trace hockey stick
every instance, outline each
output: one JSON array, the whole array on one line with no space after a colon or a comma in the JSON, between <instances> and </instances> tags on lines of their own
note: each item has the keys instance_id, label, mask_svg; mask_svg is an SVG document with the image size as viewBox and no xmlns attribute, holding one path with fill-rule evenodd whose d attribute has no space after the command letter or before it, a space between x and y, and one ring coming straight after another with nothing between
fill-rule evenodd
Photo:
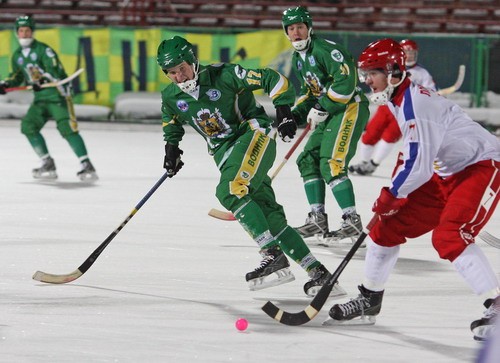
<instances>
[{"instance_id":1,"label":"hockey stick","mask_svg":"<svg viewBox=\"0 0 500 363\"><path fill-rule=\"evenodd\" d=\"M51 274L40 271L36 271L32 278L35 280L46 283L59 284L67 283L75 280L82 276L94 263L103 251L114 238L152 195L166 179L168 175L166 171L156 183L135 207L125 220L120 225L117 229L114 230L82 264L78 269L68 274Z\"/></svg>"},{"instance_id":2,"label":"hockey stick","mask_svg":"<svg viewBox=\"0 0 500 363\"><path fill-rule=\"evenodd\" d=\"M51 82L42 84L41 87L42 88L56 87L62 85L63 85L71 81L80 75L84 70L85 69L81 68L74 73L66 78L63 79L56 82ZM8 92L23 90L30 90L34 87L31 85L27 86L15 87L10 88L6 88L5 91Z\"/></svg>"},{"instance_id":3,"label":"hockey stick","mask_svg":"<svg viewBox=\"0 0 500 363\"><path fill-rule=\"evenodd\" d=\"M439 90L438 92L439 94L444 96L449 95L457 91L461 86L464 80L466 68L465 65L460 65L459 68L458 76L456 81L455 84L447 88Z\"/></svg>"},{"instance_id":4,"label":"hockey stick","mask_svg":"<svg viewBox=\"0 0 500 363\"><path fill-rule=\"evenodd\" d=\"M301 134L292 146L285 156L283 160L273 173L271 177L271 181L275 178L294 152L310 130L310 124L308 123ZM232 213L227 211L223 211L216 209L212 208L208 213L209 216L219 219L227 221L232 221L237 220Z\"/></svg>"},{"instance_id":5,"label":"hockey stick","mask_svg":"<svg viewBox=\"0 0 500 363\"><path fill-rule=\"evenodd\" d=\"M500 249L500 238L498 238L485 231L481 231L478 236L485 242L491 246Z\"/></svg>"},{"instance_id":6,"label":"hockey stick","mask_svg":"<svg viewBox=\"0 0 500 363\"><path fill-rule=\"evenodd\" d=\"M369 232L378 220L378 215L375 214L360 235L355 243L337 268L310 303L304 310L296 313L290 313L280 309L269 300L262 308L265 313L272 318L283 324L293 326L303 325L311 320L317 315L324 305L334 285L347 265L367 236Z\"/></svg>"}]
</instances>

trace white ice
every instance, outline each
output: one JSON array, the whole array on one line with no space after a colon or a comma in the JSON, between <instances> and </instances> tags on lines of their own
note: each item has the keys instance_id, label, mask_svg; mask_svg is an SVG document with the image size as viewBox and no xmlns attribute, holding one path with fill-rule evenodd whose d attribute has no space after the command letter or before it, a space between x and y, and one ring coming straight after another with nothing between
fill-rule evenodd
<instances>
[{"instance_id":1,"label":"white ice","mask_svg":"<svg viewBox=\"0 0 500 363\"><path fill-rule=\"evenodd\" d=\"M1 148L0 159L0 362L298 362L473 362L481 344L473 340L468 325L482 315L485 296L474 296L448 261L441 261L432 247L429 235L410 241L402 247L400 258L386 288L382 311L375 325L366 327L326 327L321 325L334 301L329 300L315 319L303 326L293 327L282 325L265 315L260 308L268 299L289 312L301 311L310 302L301 289L308 276L295 263L291 266L297 280L288 284L256 292L248 291L244 276L261 262L256 245L236 222L224 222L207 216L209 208L222 208L213 194L219 175L200 136L189 129L181 145L185 166L176 177L167 180L114 239L94 264L79 280L63 285L43 284L30 279L36 270L59 274L72 272L115 230L162 175L163 143L161 126L102 123L81 123L80 127L100 179L95 185L81 184L74 175L80 166L65 140L60 137L52 121L45 127L44 133L60 177L55 183L32 180L31 171L39 162L24 136L19 131L19 121L0 121ZM285 207L291 226L304 223L308 208L295 162L296 152L274 181L277 198ZM371 177L352 176L359 210L366 223L370 218L372 204L382 186L388 185L395 151ZM341 284L353 298L363 275L363 252L358 252L340 277ZM313 253L333 272L347 250L312 247ZM478 240L496 272L500 272L500 251ZM340 210L330 194L327 200L331 228L340 224ZM500 237L500 215L498 210L484 230ZM234 323L240 316L250 321L246 332L236 331ZM279 141L276 166L292 145Z\"/></svg>"}]
</instances>

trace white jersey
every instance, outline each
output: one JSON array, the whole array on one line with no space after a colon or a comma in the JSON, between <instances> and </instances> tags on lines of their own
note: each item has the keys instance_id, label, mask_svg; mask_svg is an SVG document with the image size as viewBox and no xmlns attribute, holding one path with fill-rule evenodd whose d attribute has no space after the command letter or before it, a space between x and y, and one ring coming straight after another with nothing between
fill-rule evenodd
<instances>
[{"instance_id":1,"label":"white jersey","mask_svg":"<svg viewBox=\"0 0 500 363\"><path fill-rule=\"evenodd\" d=\"M492 160L500 161L500 142L496 137L470 118L459 106L437 93L410 82L404 82L388 106L391 111L395 116L403 136L403 153L404 163L398 169L393 177L391 191L396 197L403 198L428 181L434 173L444 178L457 173L469 166L483 160Z\"/></svg>"},{"instance_id":2,"label":"white jersey","mask_svg":"<svg viewBox=\"0 0 500 363\"><path fill-rule=\"evenodd\" d=\"M436 85L430 73L424 68L418 64L416 64L412 67L407 67L407 70L410 74L410 79L415 83L423 86L432 90L436 91Z\"/></svg>"}]
</instances>

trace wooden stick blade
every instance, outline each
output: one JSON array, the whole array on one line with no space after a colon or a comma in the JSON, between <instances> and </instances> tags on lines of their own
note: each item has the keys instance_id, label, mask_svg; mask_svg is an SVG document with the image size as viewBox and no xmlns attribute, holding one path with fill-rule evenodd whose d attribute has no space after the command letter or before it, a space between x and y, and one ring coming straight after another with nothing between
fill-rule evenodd
<instances>
[{"instance_id":1,"label":"wooden stick blade","mask_svg":"<svg viewBox=\"0 0 500 363\"><path fill-rule=\"evenodd\" d=\"M54 284L61 284L70 282L76 280L84 274L78 269L68 274L60 274L62 275L55 274L51 274L40 271L36 271L32 278L37 281Z\"/></svg>"},{"instance_id":2,"label":"wooden stick blade","mask_svg":"<svg viewBox=\"0 0 500 363\"><path fill-rule=\"evenodd\" d=\"M236 219L232 213L230 212L222 211L212 208L208 213L209 216L226 221L235 221Z\"/></svg>"}]
</instances>

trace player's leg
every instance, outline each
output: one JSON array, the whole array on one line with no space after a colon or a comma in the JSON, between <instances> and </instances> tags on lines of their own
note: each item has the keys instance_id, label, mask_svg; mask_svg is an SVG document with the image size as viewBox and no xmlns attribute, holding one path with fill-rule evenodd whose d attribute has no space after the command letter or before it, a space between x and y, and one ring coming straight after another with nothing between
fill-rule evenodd
<instances>
[{"instance_id":1,"label":"player's leg","mask_svg":"<svg viewBox=\"0 0 500 363\"><path fill-rule=\"evenodd\" d=\"M71 97L68 97L60 103L52 103L47 106L51 115L56 122L58 130L62 137L66 139L74 153L78 158L81 165L80 169L77 173L78 178L84 181L93 181L98 179L95 168L90 160L84 140L78 130L78 126Z\"/></svg>"},{"instance_id":2,"label":"player's leg","mask_svg":"<svg viewBox=\"0 0 500 363\"><path fill-rule=\"evenodd\" d=\"M37 179L56 179L57 176L55 163L49 152L44 138L40 132L47 120L44 108L40 105L32 104L29 108L27 114L21 119L21 133L25 135L36 154L41 158L41 166L32 170L33 177Z\"/></svg>"}]
</instances>

